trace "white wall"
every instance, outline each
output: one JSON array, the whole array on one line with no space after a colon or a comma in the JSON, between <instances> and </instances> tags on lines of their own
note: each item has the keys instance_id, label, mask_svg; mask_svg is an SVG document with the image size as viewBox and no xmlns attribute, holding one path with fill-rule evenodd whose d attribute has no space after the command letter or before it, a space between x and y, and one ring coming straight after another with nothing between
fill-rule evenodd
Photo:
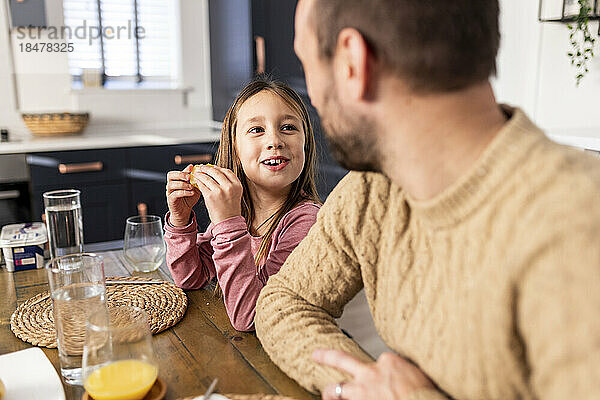
<instances>
[{"instance_id":1,"label":"white wall","mask_svg":"<svg viewBox=\"0 0 600 400\"><path fill-rule=\"evenodd\" d=\"M502 38L501 47L498 59L498 78L493 82L499 101L515 104L523 108L535 122L550 134L563 135L600 137L600 36L596 44L596 56L590 64L590 73L583 78L579 87L575 85L575 72L566 54L569 50L569 32L566 25L553 23L541 23L537 21L538 1L500 0L501 10L500 22ZM598 22L590 22L591 33L597 38Z\"/></svg>"},{"instance_id":2,"label":"white wall","mask_svg":"<svg viewBox=\"0 0 600 400\"><path fill-rule=\"evenodd\" d=\"M595 56L589 66L589 72L582 80L579 87L575 87L575 69L570 65L570 61L566 55L570 45L568 29L563 25L547 25L542 31L540 47L541 51L537 108L537 117L546 128L552 133L579 134L592 134L600 137L600 45L600 37L596 36L598 31L598 23L594 22L591 27L593 35L597 37Z\"/></svg>"},{"instance_id":3,"label":"white wall","mask_svg":"<svg viewBox=\"0 0 600 400\"><path fill-rule=\"evenodd\" d=\"M115 125L143 128L171 126L185 126L203 123L210 118L211 105L210 88L210 71L207 0L178 0L181 18L180 31L181 57L180 86L186 90L72 90L66 53L49 53L21 52L19 44L27 41L17 39L17 32L13 29L11 53L8 33L6 2L0 0L0 127L8 127L14 134L28 134L20 118L20 112L69 111L87 111L92 113L88 132L110 129ZM62 26L62 0L47 0L53 25L58 21ZM14 60L18 101L14 100L12 81L13 68L10 60Z\"/></svg>"},{"instance_id":4,"label":"white wall","mask_svg":"<svg viewBox=\"0 0 600 400\"><path fill-rule=\"evenodd\" d=\"M26 44L34 45L38 43L58 43L58 41L48 39L47 32L42 32L42 38L31 40L27 38L20 40L17 32L12 31L12 49L19 105L21 110L25 112L63 111L77 109L77 99L71 93L71 77L68 71L68 64L67 53L55 52L42 52L26 51ZM23 45L24 50L20 49Z\"/></svg>"},{"instance_id":5,"label":"white wall","mask_svg":"<svg viewBox=\"0 0 600 400\"><path fill-rule=\"evenodd\" d=\"M181 43L183 51L182 58L182 75L184 83L194 88L193 92L190 93L188 100L192 108L204 109L209 115L212 109L210 65L209 13L208 6L208 0L180 0L180 6L182 21L182 28Z\"/></svg>"},{"instance_id":6,"label":"white wall","mask_svg":"<svg viewBox=\"0 0 600 400\"><path fill-rule=\"evenodd\" d=\"M0 1L0 128L8 128L14 130L22 130L24 127L17 112L17 105L15 99L15 93L13 81L13 72L8 25L8 16L6 6L8 2Z\"/></svg>"}]
</instances>

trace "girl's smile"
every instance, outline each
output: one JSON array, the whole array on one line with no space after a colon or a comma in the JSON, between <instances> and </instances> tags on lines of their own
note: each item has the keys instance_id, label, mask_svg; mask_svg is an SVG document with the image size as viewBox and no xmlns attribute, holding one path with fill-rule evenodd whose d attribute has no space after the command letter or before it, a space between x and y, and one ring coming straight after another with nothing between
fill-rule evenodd
<instances>
[{"instance_id":1,"label":"girl's smile","mask_svg":"<svg viewBox=\"0 0 600 400\"><path fill-rule=\"evenodd\" d=\"M265 167L271 171L279 171L286 167L289 163L289 159L285 157L281 156L272 156L260 162L265 166Z\"/></svg>"}]
</instances>

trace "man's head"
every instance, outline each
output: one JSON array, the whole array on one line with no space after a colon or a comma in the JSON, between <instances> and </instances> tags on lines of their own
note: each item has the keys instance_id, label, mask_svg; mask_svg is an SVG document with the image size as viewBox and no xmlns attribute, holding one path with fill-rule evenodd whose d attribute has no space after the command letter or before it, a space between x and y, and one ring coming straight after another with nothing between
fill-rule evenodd
<instances>
[{"instance_id":1,"label":"man's head","mask_svg":"<svg viewBox=\"0 0 600 400\"><path fill-rule=\"evenodd\" d=\"M495 60L499 44L498 17L499 9L497 0L455 0L451 2L440 0L300 0L297 11L295 49L304 66L309 94L320 115L334 154L345 168L360 170L380 170L380 156L377 144L376 125L382 123L374 118L372 108L380 99L380 89L384 82L397 81L411 93L419 95L434 95L456 91L484 82L495 72Z\"/></svg>"}]
</instances>

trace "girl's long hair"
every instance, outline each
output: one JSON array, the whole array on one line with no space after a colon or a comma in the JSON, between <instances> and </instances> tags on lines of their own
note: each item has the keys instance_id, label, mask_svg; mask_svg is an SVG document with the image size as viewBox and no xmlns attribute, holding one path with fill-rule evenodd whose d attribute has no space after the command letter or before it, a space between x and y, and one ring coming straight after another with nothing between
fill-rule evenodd
<instances>
[{"instance_id":1,"label":"girl's long hair","mask_svg":"<svg viewBox=\"0 0 600 400\"><path fill-rule=\"evenodd\" d=\"M292 184L287 199L275 214L268 224L268 229L262 240L254 259L258 271L261 261L265 259L271 245L273 233L284 215L303 201L310 201L321 203L316 187L317 157L315 139L307 108L298 94L288 85L265 76L259 76L242 89L228 111L223 122L220 143L217 153L216 164L220 167L232 170L240 181L243 187L243 193L241 203L241 213L245 220L250 232L252 232L252 226L255 216L253 203L250 195L248 181L244 173L241 162L236 150L236 128L238 120L238 114L241 107L249 98L263 91L267 91L278 96L301 118L305 137L305 143L304 147L305 157L304 167L300 175Z\"/></svg>"}]
</instances>

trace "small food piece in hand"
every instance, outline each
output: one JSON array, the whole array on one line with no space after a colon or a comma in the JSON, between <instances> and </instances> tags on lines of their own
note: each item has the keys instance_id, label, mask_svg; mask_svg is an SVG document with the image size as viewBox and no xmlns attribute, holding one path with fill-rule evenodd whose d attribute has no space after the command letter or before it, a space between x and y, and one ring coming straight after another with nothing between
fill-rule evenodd
<instances>
[{"instance_id":1,"label":"small food piece in hand","mask_svg":"<svg viewBox=\"0 0 600 400\"><path fill-rule=\"evenodd\" d=\"M201 173L200 169L203 165L201 164L199 165L194 165L190 173L190 184L194 186L199 189L199 182L197 178L194 176ZM210 164L204 164L204 165L212 167L214 167L214 165Z\"/></svg>"},{"instance_id":2,"label":"small food piece in hand","mask_svg":"<svg viewBox=\"0 0 600 400\"><path fill-rule=\"evenodd\" d=\"M3 397L5 393L5 388L3 383L1 379L0 381L0 399L3 398Z\"/></svg>"},{"instance_id":3,"label":"small food piece in hand","mask_svg":"<svg viewBox=\"0 0 600 400\"><path fill-rule=\"evenodd\" d=\"M200 173L199 168L200 170L201 165L194 165L190 173L190 184L194 186L199 189L198 181L195 176L195 175Z\"/></svg>"}]
</instances>

